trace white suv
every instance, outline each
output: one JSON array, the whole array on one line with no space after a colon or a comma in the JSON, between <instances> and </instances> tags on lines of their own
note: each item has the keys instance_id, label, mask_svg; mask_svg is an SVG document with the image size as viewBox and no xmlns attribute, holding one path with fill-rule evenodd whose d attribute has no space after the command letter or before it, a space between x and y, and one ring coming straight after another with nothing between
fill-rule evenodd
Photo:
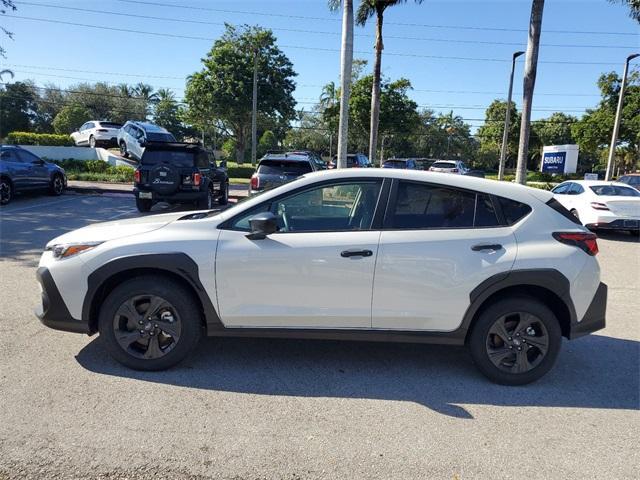
<instances>
[{"instance_id":1,"label":"white suv","mask_svg":"<svg viewBox=\"0 0 640 480\"><path fill-rule=\"evenodd\" d=\"M438 160L429 167L429 171L435 172L446 173L450 173L462 175L466 174L469 170L463 162L458 160Z\"/></svg>"},{"instance_id":2,"label":"white suv","mask_svg":"<svg viewBox=\"0 0 640 480\"><path fill-rule=\"evenodd\" d=\"M90 121L85 123L76 131L70 135L74 141L76 146L88 146L92 148L99 146L116 146L119 131L122 125L117 123L104 121Z\"/></svg>"},{"instance_id":3,"label":"white suv","mask_svg":"<svg viewBox=\"0 0 640 480\"><path fill-rule=\"evenodd\" d=\"M470 177L404 170L344 169L313 173L252 198L223 212L172 213L92 225L60 236L47 244L36 275L42 287L41 321L52 328L89 334L99 332L106 349L120 362L134 369L157 370L173 366L193 350L200 336L252 336L392 341L467 345L479 369L494 382L523 385L544 375L554 365L563 336L572 339L604 328L607 287L600 282L596 237L582 226L546 191Z\"/></svg>"}]
</instances>

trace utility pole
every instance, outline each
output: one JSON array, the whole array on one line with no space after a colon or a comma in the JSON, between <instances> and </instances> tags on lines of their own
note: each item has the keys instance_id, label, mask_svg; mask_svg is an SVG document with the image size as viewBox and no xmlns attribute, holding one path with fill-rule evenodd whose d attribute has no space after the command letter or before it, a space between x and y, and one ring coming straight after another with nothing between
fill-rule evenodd
<instances>
[{"instance_id":1,"label":"utility pole","mask_svg":"<svg viewBox=\"0 0 640 480\"><path fill-rule=\"evenodd\" d=\"M640 54L636 53L628 56L626 59L621 84L618 102L612 135L609 153L608 157L605 181L610 181L612 175L613 165L615 157L615 152L621 120L624 96L629 63L633 59L639 56Z\"/></svg>"},{"instance_id":2,"label":"utility pole","mask_svg":"<svg viewBox=\"0 0 640 480\"><path fill-rule=\"evenodd\" d=\"M338 140L336 168L347 168L348 133L349 102L350 96L352 71L353 53L354 18L353 17L353 0L343 0L342 36L341 53L341 89Z\"/></svg>"},{"instance_id":3,"label":"utility pole","mask_svg":"<svg viewBox=\"0 0 640 480\"><path fill-rule=\"evenodd\" d=\"M512 65L508 90L507 108L506 109L504 129L500 156L498 176L498 180L501 181L504 179L504 171L508 146L508 135L510 120L510 110L512 99L512 94L515 64L517 58L526 52L518 51L513 54L512 61Z\"/></svg>"},{"instance_id":4,"label":"utility pole","mask_svg":"<svg viewBox=\"0 0 640 480\"><path fill-rule=\"evenodd\" d=\"M332 157L332 147L333 135L331 132L329 135L330 144L329 147L329 157Z\"/></svg>"},{"instance_id":5,"label":"utility pole","mask_svg":"<svg viewBox=\"0 0 640 480\"><path fill-rule=\"evenodd\" d=\"M522 184L526 184L527 164L532 105L537 69L538 55L543 14L544 4L544 0L532 0L532 6L529 30L529 34L524 73L522 111L518 154L516 174L516 182Z\"/></svg>"},{"instance_id":6,"label":"utility pole","mask_svg":"<svg viewBox=\"0 0 640 480\"><path fill-rule=\"evenodd\" d=\"M254 167L257 162L257 93L258 55L258 48L254 46L254 60L253 83L252 108L252 139L251 162Z\"/></svg>"}]
</instances>

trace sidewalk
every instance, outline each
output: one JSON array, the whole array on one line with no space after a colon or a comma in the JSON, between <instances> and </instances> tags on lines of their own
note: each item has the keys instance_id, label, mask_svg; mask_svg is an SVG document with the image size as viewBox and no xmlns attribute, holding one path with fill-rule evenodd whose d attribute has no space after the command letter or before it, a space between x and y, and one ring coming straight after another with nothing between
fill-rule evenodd
<instances>
[{"instance_id":1,"label":"sidewalk","mask_svg":"<svg viewBox=\"0 0 640 480\"><path fill-rule=\"evenodd\" d=\"M108 194L112 193L129 194L133 194L133 184L101 182L74 181L69 180L68 183L67 190L83 194ZM237 199L245 197L248 195L248 186L241 184L230 184L229 197Z\"/></svg>"}]
</instances>

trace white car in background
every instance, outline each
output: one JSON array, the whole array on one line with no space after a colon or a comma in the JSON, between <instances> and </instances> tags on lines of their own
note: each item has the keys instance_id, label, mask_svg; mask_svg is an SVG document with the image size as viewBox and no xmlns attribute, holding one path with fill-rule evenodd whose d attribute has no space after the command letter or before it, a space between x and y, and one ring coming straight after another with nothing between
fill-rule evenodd
<instances>
[{"instance_id":1,"label":"white car in background","mask_svg":"<svg viewBox=\"0 0 640 480\"><path fill-rule=\"evenodd\" d=\"M88 146L92 148L103 145L106 146L117 146L117 139L118 133L122 125L117 123L105 121L88 121L77 130L70 135L74 141L76 146Z\"/></svg>"},{"instance_id":2,"label":"white car in background","mask_svg":"<svg viewBox=\"0 0 640 480\"><path fill-rule=\"evenodd\" d=\"M429 171L435 172L446 173L450 173L462 175L466 174L469 170L463 162L458 160L440 160L433 163L429 169Z\"/></svg>"},{"instance_id":3,"label":"white car in background","mask_svg":"<svg viewBox=\"0 0 640 480\"><path fill-rule=\"evenodd\" d=\"M564 182L554 188L552 192L558 201L587 227L593 229L627 230L634 234L638 234L640 227L640 192L624 183L618 182L576 180Z\"/></svg>"}]
</instances>

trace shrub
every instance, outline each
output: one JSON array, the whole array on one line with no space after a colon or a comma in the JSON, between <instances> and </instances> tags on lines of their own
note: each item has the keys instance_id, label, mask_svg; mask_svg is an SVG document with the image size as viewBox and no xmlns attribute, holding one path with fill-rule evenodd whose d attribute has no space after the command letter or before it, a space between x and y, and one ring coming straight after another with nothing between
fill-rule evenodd
<instances>
[{"instance_id":1,"label":"shrub","mask_svg":"<svg viewBox=\"0 0 640 480\"><path fill-rule=\"evenodd\" d=\"M53 120L52 124L56 133L61 134L68 134L74 131L87 121L91 119L91 112L86 108L80 105L69 105L62 108Z\"/></svg>"},{"instance_id":2,"label":"shrub","mask_svg":"<svg viewBox=\"0 0 640 480\"><path fill-rule=\"evenodd\" d=\"M234 163L235 164L228 164L227 171L229 177L232 178L251 178L251 177L255 171L254 167L250 164L245 166L245 165L240 166Z\"/></svg>"},{"instance_id":3,"label":"shrub","mask_svg":"<svg viewBox=\"0 0 640 480\"><path fill-rule=\"evenodd\" d=\"M69 135L45 134L26 132L11 132L7 134L6 141L10 144L29 145L52 146L73 146L74 142Z\"/></svg>"}]
</instances>

